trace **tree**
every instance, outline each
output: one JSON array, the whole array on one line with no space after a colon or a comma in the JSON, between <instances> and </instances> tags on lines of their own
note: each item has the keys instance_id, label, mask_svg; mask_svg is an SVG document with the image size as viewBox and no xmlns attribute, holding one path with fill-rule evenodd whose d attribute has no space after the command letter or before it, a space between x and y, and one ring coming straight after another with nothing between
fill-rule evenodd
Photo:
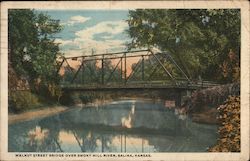
<instances>
[{"instance_id":1,"label":"tree","mask_svg":"<svg viewBox=\"0 0 250 161\"><path fill-rule=\"evenodd\" d=\"M129 49L139 47L145 47L149 48L153 47L157 47L172 54L177 63L178 63L191 78L197 78L199 75L206 79L227 82L231 82L233 81L232 77L225 78L222 74L222 70L221 66L224 60L229 59L227 55L232 49L238 58L240 54L240 10L236 9L205 10L199 10L183 9L179 10L167 9L138 9L129 11L129 19L127 20L129 25L128 33L132 39L132 42L128 46Z\"/></svg>"},{"instance_id":2,"label":"tree","mask_svg":"<svg viewBox=\"0 0 250 161\"><path fill-rule=\"evenodd\" d=\"M8 13L8 26L9 48L9 60L13 68L16 72L19 77L25 77L29 82L30 86L34 91L39 90L38 87L40 86L44 87L53 86L59 82L59 76L56 72L57 66L56 58L60 55L59 50L58 44L54 44L54 35L59 32L62 28L59 23L59 20L54 20L49 16L42 13L38 13L33 10L25 9L11 9Z\"/></svg>"}]
</instances>

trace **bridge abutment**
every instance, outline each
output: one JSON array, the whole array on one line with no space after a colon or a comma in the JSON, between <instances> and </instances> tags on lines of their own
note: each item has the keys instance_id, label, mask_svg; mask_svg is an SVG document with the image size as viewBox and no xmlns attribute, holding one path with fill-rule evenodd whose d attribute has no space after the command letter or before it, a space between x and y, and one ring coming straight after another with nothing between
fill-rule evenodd
<instances>
[{"instance_id":1,"label":"bridge abutment","mask_svg":"<svg viewBox=\"0 0 250 161\"><path fill-rule=\"evenodd\" d=\"M64 94L66 98L70 100L69 98L73 97L77 97L81 98L77 100L86 99L87 102L89 98L91 100L90 101L94 99L101 99L106 100L122 98L146 98L159 99L173 101L176 103L174 103L176 108L180 108L181 107L185 97L187 97L191 94L192 90L183 89L169 88L163 89L165 88L151 89L133 89L135 88L127 89L123 88L115 89L101 89L103 90L98 89L94 90L90 89L88 90L84 89L77 88L73 89L64 89Z\"/></svg>"},{"instance_id":2,"label":"bridge abutment","mask_svg":"<svg viewBox=\"0 0 250 161\"><path fill-rule=\"evenodd\" d=\"M178 92L176 92L175 96L174 100L175 98L175 107L177 107L177 108L181 107L182 99L182 92L180 91Z\"/></svg>"}]
</instances>

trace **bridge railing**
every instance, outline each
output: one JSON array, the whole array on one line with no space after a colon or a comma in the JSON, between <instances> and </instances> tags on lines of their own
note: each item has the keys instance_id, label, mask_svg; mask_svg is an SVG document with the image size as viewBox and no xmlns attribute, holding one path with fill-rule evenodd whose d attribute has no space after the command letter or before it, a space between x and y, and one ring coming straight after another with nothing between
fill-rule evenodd
<instances>
[{"instance_id":1,"label":"bridge railing","mask_svg":"<svg viewBox=\"0 0 250 161\"><path fill-rule=\"evenodd\" d=\"M112 88L179 88L196 89L213 87L219 85L219 84L209 81L192 82L180 80L174 83L170 81L132 81L128 83L124 83L112 82L104 84L95 83L89 84L73 84L67 83L61 84L61 87L64 88L81 88L85 89Z\"/></svg>"}]
</instances>

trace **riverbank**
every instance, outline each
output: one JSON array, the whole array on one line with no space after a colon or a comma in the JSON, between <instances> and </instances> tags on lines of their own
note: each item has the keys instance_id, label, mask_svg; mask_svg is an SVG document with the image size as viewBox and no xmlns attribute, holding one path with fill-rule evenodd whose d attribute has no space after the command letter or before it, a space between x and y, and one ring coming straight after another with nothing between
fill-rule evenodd
<instances>
[{"instance_id":1,"label":"riverbank","mask_svg":"<svg viewBox=\"0 0 250 161\"><path fill-rule=\"evenodd\" d=\"M52 106L54 107L49 107L31 110L32 111L28 111L17 114L9 114L8 117L8 124L11 124L19 122L31 120L36 118L40 118L50 116L59 113L63 112L69 109L68 107L62 106Z\"/></svg>"},{"instance_id":2,"label":"riverbank","mask_svg":"<svg viewBox=\"0 0 250 161\"><path fill-rule=\"evenodd\" d=\"M132 99L128 97L122 97L124 98L115 99L99 100L95 100L92 102L87 103L83 104L84 103L78 103L74 105L68 106L68 107L60 105L56 106L45 107L37 109L35 109L19 113L12 113L8 115L8 124L18 123L19 122L28 121L36 118L40 118L54 115L59 113L64 112L70 109L75 108L81 108L91 106L95 106L104 105L109 103L113 101L121 100ZM153 99L141 98L139 99L141 100L148 101L152 100ZM154 101L160 101L160 99L156 100ZM136 99L136 97L131 98L134 99Z\"/></svg>"},{"instance_id":3,"label":"riverbank","mask_svg":"<svg viewBox=\"0 0 250 161\"><path fill-rule=\"evenodd\" d=\"M239 83L235 83L233 84L229 84L217 86L210 88L198 90L193 93L192 94L190 98L188 98L186 102L182 105L181 109L190 115L193 121L199 123L214 124L218 124L221 122L217 119L219 112L217 109L220 105L223 105L230 95L231 96L239 96L240 94L240 87Z\"/></svg>"},{"instance_id":4,"label":"riverbank","mask_svg":"<svg viewBox=\"0 0 250 161\"><path fill-rule=\"evenodd\" d=\"M54 115L59 113L64 112L70 109L75 108L81 108L89 106L104 105L114 100L110 99L108 100L95 100L95 101L83 104L84 103L79 103L74 105L68 106L68 107L60 105L56 106L45 107L36 109L34 109L19 113L12 113L8 115L8 124L11 124L20 122L27 121L37 118L41 118Z\"/></svg>"}]
</instances>

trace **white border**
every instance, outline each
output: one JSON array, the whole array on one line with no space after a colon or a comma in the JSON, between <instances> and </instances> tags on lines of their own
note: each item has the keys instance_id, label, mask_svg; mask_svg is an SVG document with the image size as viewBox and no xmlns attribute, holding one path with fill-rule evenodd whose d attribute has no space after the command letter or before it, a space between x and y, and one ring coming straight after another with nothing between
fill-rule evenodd
<instances>
[{"instance_id":1,"label":"white border","mask_svg":"<svg viewBox=\"0 0 250 161\"><path fill-rule=\"evenodd\" d=\"M249 52L249 6L249 2L245 1L87 1L83 2L75 1L49 1L43 2L1 2L1 56L0 63L1 75L0 79L1 83L1 115L0 119L1 123L0 125L1 129L0 145L1 151L0 160L81 160L85 159L90 160L228 160L245 161L249 159ZM166 8L179 9L183 8L198 9L212 8L216 9L221 8L241 8L241 83L241 153L166 153L149 153L153 156L149 158L92 158L76 158L78 157L70 158L23 158L19 157L19 158L14 157L14 153L8 153L7 144L8 146L8 108L7 104L8 99L7 97L8 91L7 84L8 78L7 74L8 72L7 65L8 67L7 42L7 12L9 8L23 8L46 9L59 9L63 10L82 9L124 9L147 8L156 8L160 9Z\"/></svg>"}]
</instances>

